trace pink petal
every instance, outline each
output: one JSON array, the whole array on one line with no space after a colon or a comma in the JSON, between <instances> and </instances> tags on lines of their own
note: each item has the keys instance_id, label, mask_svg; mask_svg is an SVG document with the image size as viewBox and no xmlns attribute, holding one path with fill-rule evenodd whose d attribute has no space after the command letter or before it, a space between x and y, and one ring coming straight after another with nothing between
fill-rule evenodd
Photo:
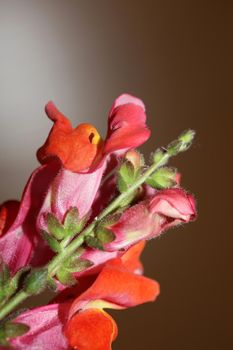
<instances>
[{"instance_id":1,"label":"pink petal","mask_svg":"<svg viewBox=\"0 0 233 350\"><path fill-rule=\"evenodd\" d=\"M36 228L36 219L42 204L47 191L54 177L58 171L59 167L58 162L54 162L36 169L31 176L25 188L18 214L13 224L8 231L0 240L0 253L5 263L8 263L10 269L13 274L20 268L28 264L32 255L35 246L41 239Z\"/></svg>"},{"instance_id":2,"label":"pink petal","mask_svg":"<svg viewBox=\"0 0 233 350\"><path fill-rule=\"evenodd\" d=\"M68 344L66 339L63 333L63 328L65 323L67 319L67 315L69 310L69 304L52 304L45 306L36 308L23 313L14 320L16 322L23 323L30 326L30 330L25 334L12 340L11 343L16 350L58 350L68 350Z\"/></svg>"},{"instance_id":3,"label":"pink petal","mask_svg":"<svg viewBox=\"0 0 233 350\"><path fill-rule=\"evenodd\" d=\"M159 190L150 203L150 210L153 212L160 213L165 216L171 216L169 217L180 219L186 222L195 218L196 214L195 201L192 195L189 194L180 188L171 188L173 189L168 189L160 191Z\"/></svg>"},{"instance_id":4,"label":"pink petal","mask_svg":"<svg viewBox=\"0 0 233 350\"><path fill-rule=\"evenodd\" d=\"M114 103L110 111L109 118L108 132L103 151L103 154L107 155L107 154L121 150L125 150L131 149L137 147L146 141L150 137L150 132L145 124L146 120L145 108L143 102L135 97L126 94L120 96Z\"/></svg>"},{"instance_id":5,"label":"pink petal","mask_svg":"<svg viewBox=\"0 0 233 350\"><path fill-rule=\"evenodd\" d=\"M194 198L183 190L178 188L158 191L150 198L135 205L124 212L117 223L108 227L116 235L115 240L105 245L105 250L109 251L113 251L128 247L133 244L141 240L153 238L170 227L175 226L183 222L188 222L195 219L196 213Z\"/></svg>"},{"instance_id":6,"label":"pink petal","mask_svg":"<svg viewBox=\"0 0 233 350\"><path fill-rule=\"evenodd\" d=\"M90 210L100 184L101 179L105 168L104 162L97 170L91 173L75 173L65 169L66 168L62 168L56 177L51 187L50 187L39 214L38 223L38 228L45 228L46 226L44 220L44 213L49 212L54 213L56 217L62 221L64 218L64 216L71 207L77 207L79 212L80 218L87 214Z\"/></svg>"}]
</instances>

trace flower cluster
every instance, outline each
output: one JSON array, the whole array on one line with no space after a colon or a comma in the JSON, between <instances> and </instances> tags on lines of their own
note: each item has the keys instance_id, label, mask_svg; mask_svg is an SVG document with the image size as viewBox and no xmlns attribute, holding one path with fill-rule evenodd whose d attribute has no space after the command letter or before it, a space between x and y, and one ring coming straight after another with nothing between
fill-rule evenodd
<instances>
[{"instance_id":1,"label":"flower cluster","mask_svg":"<svg viewBox=\"0 0 233 350\"><path fill-rule=\"evenodd\" d=\"M44 144L37 152L37 157L41 165L32 174L25 188L21 201L7 201L0 206L0 320L0 348L55 350L75 349L82 350L110 350L113 342L117 335L117 325L110 315L103 309L123 309L155 300L159 293L158 283L143 276L143 268L139 258L147 240L156 237L169 228L195 219L196 215L195 203L193 197L180 187L180 175L175 169L165 166L169 158L187 149L193 139L193 132L189 131L183 134L166 148L159 149L153 154L151 166L146 166L142 156L136 149L149 138L150 132L146 125L145 107L141 99L125 94L117 98L109 112L107 137L103 140L95 128L89 124L82 124L74 129L67 118L50 101L46 106L46 113L54 124ZM50 304L23 312L18 315L10 314L18 304L29 296L39 293L48 287L52 288L58 294Z\"/></svg>"}]
</instances>

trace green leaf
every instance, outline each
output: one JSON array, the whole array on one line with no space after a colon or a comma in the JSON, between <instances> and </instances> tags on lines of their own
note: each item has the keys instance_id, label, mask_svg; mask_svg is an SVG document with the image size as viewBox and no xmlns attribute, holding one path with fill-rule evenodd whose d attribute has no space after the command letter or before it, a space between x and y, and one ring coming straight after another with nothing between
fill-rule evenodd
<instances>
[{"instance_id":1,"label":"green leaf","mask_svg":"<svg viewBox=\"0 0 233 350\"><path fill-rule=\"evenodd\" d=\"M65 230L63 226L55 216L55 215L51 213L47 213L46 217L47 223L48 228L49 232L50 233L56 238L59 240L63 239L65 235Z\"/></svg>"},{"instance_id":2,"label":"green leaf","mask_svg":"<svg viewBox=\"0 0 233 350\"><path fill-rule=\"evenodd\" d=\"M26 278L24 284L24 291L30 295L34 295L39 294L46 288L47 284L48 272L47 268L39 268L37 269L33 269L30 273Z\"/></svg>"},{"instance_id":3,"label":"green leaf","mask_svg":"<svg viewBox=\"0 0 233 350\"><path fill-rule=\"evenodd\" d=\"M98 227L96 234L96 236L99 240L100 242L104 244L112 242L115 238L115 237L114 233L110 230L104 227Z\"/></svg>"},{"instance_id":4,"label":"green leaf","mask_svg":"<svg viewBox=\"0 0 233 350\"><path fill-rule=\"evenodd\" d=\"M77 280L75 278L72 274L72 273L68 271L68 270L63 267L61 267L57 272L57 274L56 274L59 281L64 285L69 286L73 286L77 284Z\"/></svg>"},{"instance_id":5,"label":"green leaf","mask_svg":"<svg viewBox=\"0 0 233 350\"><path fill-rule=\"evenodd\" d=\"M154 188L161 189L173 187L175 184L176 186L176 173L177 175L176 169L167 167L164 167L160 168L146 180L146 183L152 187Z\"/></svg>"},{"instance_id":6,"label":"green leaf","mask_svg":"<svg viewBox=\"0 0 233 350\"><path fill-rule=\"evenodd\" d=\"M102 243L98 238L90 236L88 236L87 238L86 236L85 242L89 247L100 250L104 250Z\"/></svg>"},{"instance_id":7,"label":"green leaf","mask_svg":"<svg viewBox=\"0 0 233 350\"><path fill-rule=\"evenodd\" d=\"M46 231L42 230L42 235L44 239L45 239L49 246L53 251L57 253L61 252L61 247L59 242L52 236L48 233Z\"/></svg>"}]
</instances>

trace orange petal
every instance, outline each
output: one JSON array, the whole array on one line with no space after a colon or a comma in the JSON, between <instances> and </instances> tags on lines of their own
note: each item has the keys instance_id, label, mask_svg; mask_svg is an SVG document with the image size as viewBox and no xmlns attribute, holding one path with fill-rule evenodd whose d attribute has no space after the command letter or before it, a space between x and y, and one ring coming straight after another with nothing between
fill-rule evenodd
<instances>
[{"instance_id":1,"label":"orange petal","mask_svg":"<svg viewBox=\"0 0 233 350\"><path fill-rule=\"evenodd\" d=\"M73 129L68 119L64 115L60 113L52 102L49 102L46 107L46 112L49 118L54 121L54 125L44 145L38 150L37 155L38 159L42 164L48 162L51 157L58 157L65 168L75 172L83 171L91 166L101 146L102 142L101 138L96 129L90 124L80 124L77 128Z\"/></svg>"},{"instance_id":2,"label":"orange petal","mask_svg":"<svg viewBox=\"0 0 233 350\"><path fill-rule=\"evenodd\" d=\"M147 241L140 241L140 242L136 244L131 247L122 255L121 259L125 267L132 272L140 274L143 273L143 266L140 260L140 256L145 246L146 242Z\"/></svg>"},{"instance_id":3,"label":"orange petal","mask_svg":"<svg viewBox=\"0 0 233 350\"><path fill-rule=\"evenodd\" d=\"M68 340L71 347L75 349L82 350L111 350L111 344L115 339L117 335L117 326L115 322L110 315L108 315L105 311L97 309L89 309L75 315L68 323L65 330L65 334Z\"/></svg>"},{"instance_id":4,"label":"orange petal","mask_svg":"<svg viewBox=\"0 0 233 350\"><path fill-rule=\"evenodd\" d=\"M98 276L92 286L79 296L73 303L70 310L70 318L78 311L87 307L90 302L94 300L100 300L112 303L112 308L117 308L121 307L123 308L132 307L147 302L155 300L159 293L159 286L157 282L153 280L131 272L125 267L120 258L114 259L107 263Z\"/></svg>"}]
</instances>

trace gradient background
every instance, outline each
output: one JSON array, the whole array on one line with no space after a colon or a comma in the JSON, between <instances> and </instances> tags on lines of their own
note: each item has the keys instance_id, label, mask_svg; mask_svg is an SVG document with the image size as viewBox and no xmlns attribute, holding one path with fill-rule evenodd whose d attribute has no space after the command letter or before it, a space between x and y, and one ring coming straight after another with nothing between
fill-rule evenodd
<instances>
[{"instance_id":1,"label":"gradient background","mask_svg":"<svg viewBox=\"0 0 233 350\"><path fill-rule=\"evenodd\" d=\"M0 154L1 174L0 201L10 198L20 197L25 183L33 169L37 166L35 151L45 140L51 125L42 111L46 102L51 98L75 125L86 120L96 125L104 136L106 129L106 118L107 112L114 99L123 92L128 92L142 98L147 106L148 122L153 132L151 139L142 149L148 156L158 145L165 145L184 129L191 127L197 130L196 144L190 151L176 158L172 164L178 167L183 175L182 181L184 187L194 193L198 201L199 218L195 223L171 231L155 241L149 243L144 255L146 274L161 283L161 294L156 303L144 305L124 312L112 312L119 325L119 336L113 348L140 350L144 347L162 350L231 349L233 345L232 332L232 258L233 245L230 206L230 193L232 177L229 163L231 150L229 144L232 134L230 115L232 116L232 1L127 1L92 1L0 0Z\"/></svg>"}]
</instances>

